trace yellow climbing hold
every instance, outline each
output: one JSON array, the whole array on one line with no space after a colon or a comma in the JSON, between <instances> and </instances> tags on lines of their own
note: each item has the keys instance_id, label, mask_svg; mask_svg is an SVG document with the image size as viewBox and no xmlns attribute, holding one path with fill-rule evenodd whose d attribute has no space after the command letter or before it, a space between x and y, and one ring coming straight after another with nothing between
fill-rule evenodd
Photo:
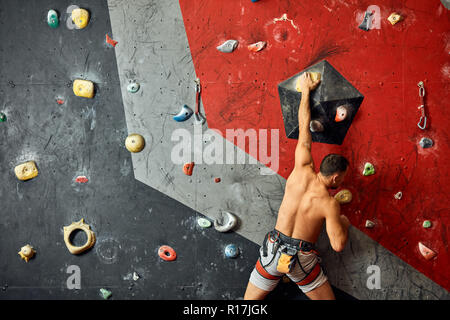
<instances>
[{"instance_id":1,"label":"yellow climbing hold","mask_svg":"<svg viewBox=\"0 0 450 320\"><path fill-rule=\"evenodd\" d=\"M70 253L75 254L79 254L90 248L95 244L96 238L94 232L90 228L89 224L84 223L84 219L79 220L81 221L74 222L68 226L63 226L64 234L64 240L67 247ZM70 234L76 230L80 230L84 231L87 237L87 241L84 245L79 247L75 246L71 243Z\"/></svg>"},{"instance_id":2,"label":"yellow climbing hold","mask_svg":"<svg viewBox=\"0 0 450 320\"><path fill-rule=\"evenodd\" d=\"M78 79L74 81L73 86L73 91L76 96L78 96L88 98L93 98L94 94L94 85L91 81Z\"/></svg>"},{"instance_id":3,"label":"yellow climbing hold","mask_svg":"<svg viewBox=\"0 0 450 320\"><path fill-rule=\"evenodd\" d=\"M317 72L308 72L312 81L315 82L320 80L321 78L321 73ZM301 90L299 86L299 82L301 77L299 75L299 77L296 83L296 90L299 92L301 92Z\"/></svg>"},{"instance_id":4,"label":"yellow climbing hold","mask_svg":"<svg viewBox=\"0 0 450 320\"><path fill-rule=\"evenodd\" d=\"M18 253L21 257L21 258L27 262L33 257L36 251L28 244L24 246L23 246L19 252Z\"/></svg>"},{"instance_id":5,"label":"yellow climbing hold","mask_svg":"<svg viewBox=\"0 0 450 320\"><path fill-rule=\"evenodd\" d=\"M348 203L352 201L352 194L349 190L345 189L343 189L334 196L334 197L340 204L344 204Z\"/></svg>"},{"instance_id":6,"label":"yellow climbing hold","mask_svg":"<svg viewBox=\"0 0 450 320\"><path fill-rule=\"evenodd\" d=\"M145 145L145 141L143 137L141 135L137 134L131 134L126 138L125 145L128 151L135 153L142 151Z\"/></svg>"},{"instance_id":7,"label":"yellow climbing hold","mask_svg":"<svg viewBox=\"0 0 450 320\"><path fill-rule=\"evenodd\" d=\"M38 175L38 170L34 161L29 161L15 167L14 171L18 179L22 181L30 180Z\"/></svg>"},{"instance_id":8,"label":"yellow climbing hold","mask_svg":"<svg viewBox=\"0 0 450 320\"><path fill-rule=\"evenodd\" d=\"M74 23L77 27L78 29L82 29L86 27L89 21L89 13L87 10L79 8L72 10L72 19Z\"/></svg>"}]
</instances>

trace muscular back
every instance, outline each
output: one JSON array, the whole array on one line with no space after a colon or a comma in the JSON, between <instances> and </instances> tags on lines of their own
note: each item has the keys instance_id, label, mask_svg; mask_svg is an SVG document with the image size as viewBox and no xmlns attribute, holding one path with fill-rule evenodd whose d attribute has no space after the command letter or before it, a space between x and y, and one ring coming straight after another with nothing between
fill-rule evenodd
<instances>
[{"instance_id":1,"label":"muscular back","mask_svg":"<svg viewBox=\"0 0 450 320\"><path fill-rule=\"evenodd\" d=\"M284 197L279 210L277 222L275 228L286 235L295 238L304 240L315 243L321 231L322 226L325 220L326 210L334 199L330 197L326 188L317 180L317 176L311 166L306 166L300 168L296 167L287 180Z\"/></svg>"}]
</instances>

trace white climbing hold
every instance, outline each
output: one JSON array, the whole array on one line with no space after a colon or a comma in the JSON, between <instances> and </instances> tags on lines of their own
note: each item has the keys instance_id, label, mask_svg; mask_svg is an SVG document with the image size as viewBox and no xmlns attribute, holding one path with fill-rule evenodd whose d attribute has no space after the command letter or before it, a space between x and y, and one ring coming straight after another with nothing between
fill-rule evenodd
<instances>
[{"instance_id":1,"label":"white climbing hold","mask_svg":"<svg viewBox=\"0 0 450 320\"><path fill-rule=\"evenodd\" d=\"M236 40L228 40L224 42L224 43L219 46L217 46L217 50L218 50L225 53L230 53L234 51L238 45L238 41Z\"/></svg>"},{"instance_id":2,"label":"white climbing hold","mask_svg":"<svg viewBox=\"0 0 450 320\"><path fill-rule=\"evenodd\" d=\"M401 191L399 192L394 195L395 199L400 200L402 197L402 192Z\"/></svg>"},{"instance_id":3,"label":"white climbing hold","mask_svg":"<svg viewBox=\"0 0 450 320\"><path fill-rule=\"evenodd\" d=\"M375 225L375 223L369 220L366 220L365 227L368 228L373 228Z\"/></svg>"},{"instance_id":4,"label":"white climbing hold","mask_svg":"<svg viewBox=\"0 0 450 320\"><path fill-rule=\"evenodd\" d=\"M139 275L135 272L133 272L133 280L136 281L140 278Z\"/></svg>"},{"instance_id":5,"label":"white climbing hold","mask_svg":"<svg viewBox=\"0 0 450 320\"><path fill-rule=\"evenodd\" d=\"M217 231L222 232L227 232L234 228L237 224L237 217L233 214L229 212L225 211L223 211L222 217L214 221L214 226Z\"/></svg>"}]
</instances>

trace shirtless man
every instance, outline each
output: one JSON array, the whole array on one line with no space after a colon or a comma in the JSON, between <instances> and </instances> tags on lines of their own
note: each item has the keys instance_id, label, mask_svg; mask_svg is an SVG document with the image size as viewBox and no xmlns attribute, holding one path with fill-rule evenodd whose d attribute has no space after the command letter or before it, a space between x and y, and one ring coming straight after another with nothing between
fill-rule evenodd
<instances>
[{"instance_id":1,"label":"shirtless man","mask_svg":"<svg viewBox=\"0 0 450 320\"><path fill-rule=\"evenodd\" d=\"M295 153L295 166L286 183L285 194L279 210L275 229L267 234L260 250L260 256L252 273L244 296L246 300L264 299L268 293L276 287L281 277L285 274L311 299L336 299L331 287L318 261L318 253L314 249L314 243L318 240L324 221L326 224L326 229L332 248L338 252L342 251L346 244L350 222L345 216L340 214L340 205L334 198L329 195L328 188L336 189L341 185L348 170L348 161L342 156L334 154L327 155L322 161L319 173L315 172L311 151L312 138L309 125L311 120L309 100L310 92L318 86L320 80L314 82L306 71L301 77L298 84L302 93L298 115L299 119L299 138Z\"/></svg>"}]
</instances>

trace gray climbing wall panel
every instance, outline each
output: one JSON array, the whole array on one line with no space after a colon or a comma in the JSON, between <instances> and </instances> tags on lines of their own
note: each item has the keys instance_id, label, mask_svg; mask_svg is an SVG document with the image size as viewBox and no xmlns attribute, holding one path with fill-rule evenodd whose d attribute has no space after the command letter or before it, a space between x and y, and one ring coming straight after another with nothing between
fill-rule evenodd
<instances>
[{"instance_id":1,"label":"gray climbing wall panel","mask_svg":"<svg viewBox=\"0 0 450 320\"><path fill-rule=\"evenodd\" d=\"M137 180L142 182L212 219L217 218L221 210L232 211L240 217L240 224L236 232L249 240L259 244L265 235L275 224L277 211L283 196L285 180L278 175L261 174L264 166L247 157L245 164L196 164L193 175L189 177L183 174L182 165L173 163L171 153L175 143L171 138L176 129L184 128L194 136L194 124L193 119L181 123L175 122L172 118L185 103L194 108L195 100L194 81L196 77L179 5L177 0L161 1L128 1L108 0L113 36L120 43L115 49L127 125L129 133L139 133L145 137L148 146L141 153L132 155L134 173ZM392 254L359 230L351 226L349 243L341 254L331 251L326 234L323 232L318 243L331 284L360 299L449 299L448 292ZM367 284L367 268L372 265L380 266L381 273L381 289L368 289ZM141 83L141 90L134 94L127 92L126 87L131 80ZM233 146L236 155L244 152ZM192 152L193 159L199 153L197 149ZM213 182L216 177L223 179L220 183ZM224 139L223 145L231 143ZM205 124L202 131L207 129Z\"/></svg>"}]
</instances>

